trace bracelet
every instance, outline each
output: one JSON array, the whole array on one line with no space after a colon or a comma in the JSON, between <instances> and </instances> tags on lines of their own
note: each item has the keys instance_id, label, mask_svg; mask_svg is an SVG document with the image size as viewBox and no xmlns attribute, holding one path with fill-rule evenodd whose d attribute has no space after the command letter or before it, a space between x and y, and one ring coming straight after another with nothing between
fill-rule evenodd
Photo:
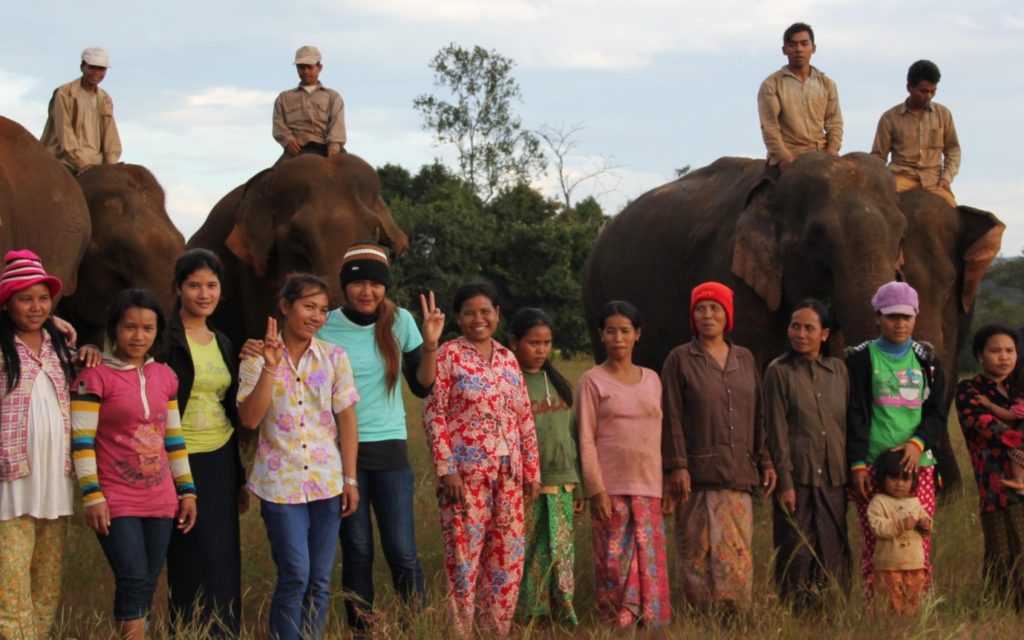
<instances>
[{"instance_id":1,"label":"bracelet","mask_svg":"<svg viewBox=\"0 0 1024 640\"><path fill-rule=\"evenodd\" d=\"M275 370L273 369L267 368L265 365L263 368L262 366L262 371L267 373L271 375L275 375Z\"/></svg>"},{"instance_id":2,"label":"bracelet","mask_svg":"<svg viewBox=\"0 0 1024 640\"><path fill-rule=\"evenodd\" d=\"M343 482L344 484L352 486L356 488L359 486L357 480L351 477L347 476L343 476Z\"/></svg>"}]
</instances>

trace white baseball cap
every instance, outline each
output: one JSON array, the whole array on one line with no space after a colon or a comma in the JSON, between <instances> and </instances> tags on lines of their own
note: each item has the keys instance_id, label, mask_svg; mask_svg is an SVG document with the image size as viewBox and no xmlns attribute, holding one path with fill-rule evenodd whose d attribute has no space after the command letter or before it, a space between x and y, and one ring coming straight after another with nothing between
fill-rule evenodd
<instances>
[{"instance_id":1,"label":"white baseball cap","mask_svg":"<svg viewBox=\"0 0 1024 640\"><path fill-rule=\"evenodd\" d=\"M108 50L100 46L91 46L83 49L81 56L81 60L88 65L107 68L110 67Z\"/></svg>"},{"instance_id":2,"label":"white baseball cap","mask_svg":"<svg viewBox=\"0 0 1024 640\"><path fill-rule=\"evenodd\" d=\"M322 59L321 55L318 49L313 46L307 45L301 47L296 51L294 63L296 65L302 64L315 65L320 63Z\"/></svg>"}]
</instances>

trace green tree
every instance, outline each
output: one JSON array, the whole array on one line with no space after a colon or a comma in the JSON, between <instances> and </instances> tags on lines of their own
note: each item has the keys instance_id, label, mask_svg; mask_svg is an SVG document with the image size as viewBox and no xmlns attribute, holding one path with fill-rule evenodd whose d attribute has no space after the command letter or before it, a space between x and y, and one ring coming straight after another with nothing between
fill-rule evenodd
<instances>
[{"instance_id":1,"label":"green tree","mask_svg":"<svg viewBox=\"0 0 1024 640\"><path fill-rule=\"evenodd\" d=\"M993 263L983 279L974 303L974 313L972 322L957 359L962 374L978 370L978 363L972 352L972 343L973 334L979 327L992 323L1005 325L1015 329L1024 326L1024 255L1010 258L997 258Z\"/></svg>"},{"instance_id":2,"label":"green tree","mask_svg":"<svg viewBox=\"0 0 1024 640\"><path fill-rule=\"evenodd\" d=\"M535 172L544 168L544 158L538 138L523 127L520 119L513 110L513 104L521 100L519 86L511 74L515 62L494 50L487 50L475 45L470 51L452 43L441 49L429 64L434 73L434 85L449 92L451 99L424 94L414 99L413 104L423 117L423 128L433 131L439 143L456 145L460 173L484 201L488 201L502 188L527 180Z\"/></svg>"}]
</instances>

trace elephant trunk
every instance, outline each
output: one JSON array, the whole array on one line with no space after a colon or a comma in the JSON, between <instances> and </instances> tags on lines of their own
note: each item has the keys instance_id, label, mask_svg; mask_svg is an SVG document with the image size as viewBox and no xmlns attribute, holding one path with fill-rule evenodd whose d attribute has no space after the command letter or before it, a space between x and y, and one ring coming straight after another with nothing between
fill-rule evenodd
<instances>
[{"instance_id":1,"label":"elephant trunk","mask_svg":"<svg viewBox=\"0 0 1024 640\"><path fill-rule=\"evenodd\" d=\"M841 281L835 283L836 301L833 311L833 326L837 328L831 332L830 340L833 355L841 356L843 349L859 344L864 341L877 337L878 331L874 310L871 303L871 298L880 286L894 279L894 271L883 269L866 269L853 273L844 273Z\"/></svg>"}]
</instances>

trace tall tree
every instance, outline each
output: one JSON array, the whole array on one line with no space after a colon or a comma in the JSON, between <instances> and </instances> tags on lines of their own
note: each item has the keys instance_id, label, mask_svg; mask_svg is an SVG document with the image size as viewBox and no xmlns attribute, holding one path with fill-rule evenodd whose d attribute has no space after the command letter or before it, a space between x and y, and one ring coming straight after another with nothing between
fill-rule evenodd
<instances>
[{"instance_id":1,"label":"tall tree","mask_svg":"<svg viewBox=\"0 0 1024 640\"><path fill-rule=\"evenodd\" d=\"M547 153L551 158L565 213L571 218L573 214L572 197L577 188L586 182L595 181L600 182L603 177L614 177L614 171L617 167L613 162L611 156L600 156L590 161L590 167L574 168L570 166L577 149L576 135L585 129L583 123L571 123L573 124L556 126L548 125L543 126L536 132L547 146ZM620 182L616 177L616 183Z\"/></svg>"},{"instance_id":2,"label":"tall tree","mask_svg":"<svg viewBox=\"0 0 1024 640\"><path fill-rule=\"evenodd\" d=\"M524 127L513 109L514 103L522 101L519 86L511 74L515 62L495 51L476 46L469 50L452 43L441 49L428 65L434 72L434 85L449 92L450 98L424 94L414 99L413 105L423 116L423 128L433 131L439 144L454 144L458 152L460 173L484 201L488 201L503 187L526 181L533 172L544 168L544 158L538 138Z\"/></svg>"}]
</instances>

